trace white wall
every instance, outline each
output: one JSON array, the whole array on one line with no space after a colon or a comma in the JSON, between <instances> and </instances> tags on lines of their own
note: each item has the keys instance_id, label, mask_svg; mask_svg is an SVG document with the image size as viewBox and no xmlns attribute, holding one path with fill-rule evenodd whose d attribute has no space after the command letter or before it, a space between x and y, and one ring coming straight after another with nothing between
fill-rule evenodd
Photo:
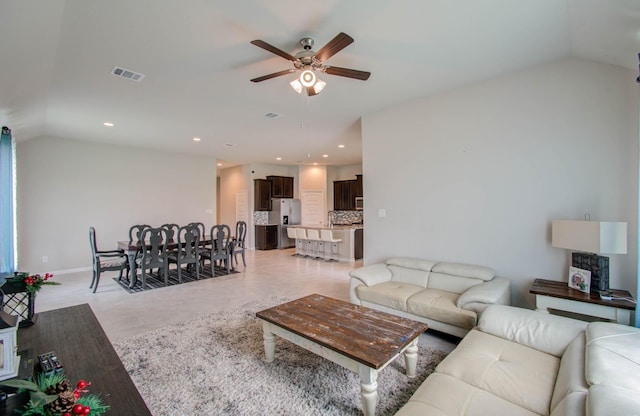
<instances>
[{"instance_id":1,"label":"white wall","mask_svg":"<svg viewBox=\"0 0 640 416\"><path fill-rule=\"evenodd\" d=\"M116 241L128 239L128 230L131 225L145 223L156 226L171 222L181 225L194 221L212 224L216 217L216 158L184 155L119 146L45 137L18 143L16 150L17 176L17 214L19 270L33 272L66 270L91 267L91 255L87 230L93 225L96 229L98 247L102 250L116 249ZM41 257L46 255L49 261L45 265Z\"/></svg>"},{"instance_id":2,"label":"white wall","mask_svg":"<svg viewBox=\"0 0 640 416\"><path fill-rule=\"evenodd\" d=\"M502 276L512 279L513 303L523 306L534 304L527 290L535 277L566 281L570 259L568 251L550 246L550 222L554 219L581 219L584 213L591 213L591 219L629 222L628 255L611 255L611 286L636 291L638 156L638 90L633 72L617 67L569 58L486 82L401 105L363 118L363 167L366 204L365 262L370 264L392 256L410 256L436 260L465 262L491 266ZM386 209L386 217L380 218L378 209Z\"/></svg>"}]
</instances>

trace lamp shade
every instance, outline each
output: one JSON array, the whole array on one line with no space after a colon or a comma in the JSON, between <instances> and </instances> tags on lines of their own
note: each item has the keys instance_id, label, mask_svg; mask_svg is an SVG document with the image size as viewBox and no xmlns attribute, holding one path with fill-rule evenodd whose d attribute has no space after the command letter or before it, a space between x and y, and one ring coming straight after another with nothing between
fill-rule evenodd
<instances>
[{"instance_id":1,"label":"lamp shade","mask_svg":"<svg viewBox=\"0 0 640 416\"><path fill-rule=\"evenodd\" d=\"M607 222L591 221L569 220L552 220L552 246L554 247L586 252L592 253L615 254L627 254L627 222Z\"/></svg>"}]
</instances>

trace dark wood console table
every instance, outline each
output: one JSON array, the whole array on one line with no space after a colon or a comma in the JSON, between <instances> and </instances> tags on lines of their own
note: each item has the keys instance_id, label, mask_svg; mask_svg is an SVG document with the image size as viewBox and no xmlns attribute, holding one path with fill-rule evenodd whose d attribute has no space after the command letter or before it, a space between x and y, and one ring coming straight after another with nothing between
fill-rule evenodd
<instances>
[{"instance_id":1,"label":"dark wood console table","mask_svg":"<svg viewBox=\"0 0 640 416\"><path fill-rule=\"evenodd\" d=\"M111 416L124 415L142 416L151 414L112 346L103 329L88 304L84 304L56 310L38 313L38 320L34 326L18 329L18 346L20 350L32 348L34 356L55 350L70 382L74 385L80 378L92 382L89 392L101 395L105 403L112 408L106 413Z\"/></svg>"},{"instance_id":2,"label":"dark wood console table","mask_svg":"<svg viewBox=\"0 0 640 416\"><path fill-rule=\"evenodd\" d=\"M611 289L616 299L609 300L602 300L598 294L582 292L576 289L570 288L566 282L562 282L542 279L535 279L528 292L536 296L536 309L545 311L553 309L601 318L622 324L628 325L632 324L632 317L636 304L630 292L618 289Z\"/></svg>"}]
</instances>

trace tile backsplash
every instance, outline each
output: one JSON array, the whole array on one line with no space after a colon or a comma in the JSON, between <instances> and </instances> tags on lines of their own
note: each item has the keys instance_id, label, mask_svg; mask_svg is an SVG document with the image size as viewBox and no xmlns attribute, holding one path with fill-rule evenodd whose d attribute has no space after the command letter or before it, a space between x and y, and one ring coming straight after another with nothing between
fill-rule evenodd
<instances>
[{"instance_id":1,"label":"tile backsplash","mask_svg":"<svg viewBox=\"0 0 640 416\"><path fill-rule=\"evenodd\" d=\"M268 223L268 211L254 211L253 217L254 223L254 225L267 225Z\"/></svg>"},{"instance_id":2,"label":"tile backsplash","mask_svg":"<svg viewBox=\"0 0 640 416\"><path fill-rule=\"evenodd\" d=\"M363 222L363 211L353 211L330 211L329 215L332 224L337 225L348 225Z\"/></svg>"}]
</instances>

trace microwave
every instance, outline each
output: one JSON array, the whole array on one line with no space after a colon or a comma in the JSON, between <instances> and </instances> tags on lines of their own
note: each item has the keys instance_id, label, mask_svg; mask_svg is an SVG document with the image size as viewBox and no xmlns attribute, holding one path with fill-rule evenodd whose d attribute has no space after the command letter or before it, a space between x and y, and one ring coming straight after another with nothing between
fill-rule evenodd
<instances>
[{"instance_id":1,"label":"microwave","mask_svg":"<svg viewBox=\"0 0 640 416\"><path fill-rule=\"evenodd\" d=\"M363 197L355 197L355 209L358 210L363 210L364 204L363 200L364 201Z\"/></svg>"}]
</instances>

